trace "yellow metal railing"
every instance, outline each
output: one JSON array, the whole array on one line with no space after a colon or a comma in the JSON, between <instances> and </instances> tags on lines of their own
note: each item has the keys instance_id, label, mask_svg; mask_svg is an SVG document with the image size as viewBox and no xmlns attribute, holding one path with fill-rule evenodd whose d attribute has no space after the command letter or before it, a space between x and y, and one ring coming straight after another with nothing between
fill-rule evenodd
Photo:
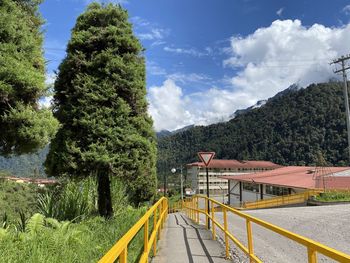
<instances>
[{"instance_id":1,"label":"yellow metal railing","mask_svg":"<svg viewBox=\"0 0 350 263\"><path fill-rule=\"evenodd\" d=\"M174 203L169 204L168 214L169 212L169 214L172 213L178 212L182 210L183 206L182 201L180 200Z\"/></svg>"},{"instance_id":2,"label":"yellow metal railing","mask_svg":"<svg viewBox=\"0 0 350 263\"><path fill-rule=\"evenodd\" d=\"M118 258L120 263L127 263L128 246L132 239L136 236L139 231L143 228L144 234L144 248L139 262L148 262L149 255L152 248L153 248L153 256L157 255L156 254L157 244L157 240L160 239L160 231L164 226L165 221L167 217L168 211L168 200L163 197L147 211L143 217L105 254L99 261L99 263L110 263L115 262ZM153 216L153 228L151 233L149 236L149 227L150 221Z\"/></svg>"},{"instance_id":3,"label":"yellow metal railing","mask_svg":"<svg viewBox=\"0 0 350 263\"><path fill-rule=\"evenodd\" d=\"M212 224L211 230L213 239L216 240L216 229L217 227L223 231L225 238L224 236L226 251L226 257L229 258L229 240L236 244L250 259L250 262L263 262L255 255L253 241L252 222L264 228L296 242L306 247L308 255L308 263L317 263L317 254L319 253L339 262L350 262L350 255L349 255L326 246L313 240L294 233L239 211L210 198L209 199L205 196L197 195L188 200L183 203L184 208L187 216L197 223L199 223L199 213L204 214L206 219L206 226L208 226L209 219ZM227 213L232 213L246 220L246 226L248 245L247 247L232 234L229 232L228 228ZM215 206L222 209L224 225L221 225L215 218ZM205 209L199 209L199 200L203 198L205 205ZM208 211L207 203L208 199L211 210Z\"/></svg>"},{"instance_id":4,"label":"yellow metal railing","mask_svg":"<svg viewBox=\"0 0 350 263\"><path fill-rule=\"evenodd\" d=\"M246 209L253 209L264 208L281 206L286 205L296 204L306 202L311 196L318 195L322 192L324 191L320 190L311 190L301 193L286 195L282 196L268 199L256 201L257 202L244 202L243 204L243 208Z\"/></svg>"}]
</instances>

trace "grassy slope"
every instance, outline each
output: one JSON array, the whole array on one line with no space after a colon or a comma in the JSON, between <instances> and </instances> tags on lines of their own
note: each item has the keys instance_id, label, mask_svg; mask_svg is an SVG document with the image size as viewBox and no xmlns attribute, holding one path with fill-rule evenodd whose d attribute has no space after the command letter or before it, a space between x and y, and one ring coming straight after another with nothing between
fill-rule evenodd
<instances>
[{"instance_id":1,"label":"grassy slope","mask_svg":"<svg viewBox=\"0 0 350 263\"><path fill-rule=\"evenodd\" d=\"M32 215L35 211L36 202L36 198L38 190L38 187L32 185L16 183L14 182L5 180L0 178L0 217L2 218L5 212L8 216L10 220L12 220L18 217L18 212L23 211L27 216Z\"/></svg>"},{"instance_id":2,"label":"grassy slope","mask_svg":"<svg viewBox=\"0 0 350 263\"><path fill-rule=\"evenodd\" d=\"M97 262L115 243L139 218L145 211L144 209L129 209L118 215L114 218L107 221L99 217L95 217L77 224L71 224L67 230L58 229L54 229L50 227L43 227L37 234L25 233L15 234L9 229L6 234L0 234L0 249L2 256L1 262L8 263L17 262L21 263L60 262ZM139 252L142 248L143 240L142 233L134 239L129 247L129 262L136 262Z\"/></svg>"},{"instance_id":3,"label":"grassy slope","mask_svg":"<svg viewBox=\"0 0 350 263\"><path fill-rule=\"evenodd\" d=\"M33 234L28 232L28 222L26 232L16 231L17 223L19 219L18 211L24 211L28 217L32 215L36 212L36 204L38 191L39 189L33 185L21 184L9 181L2 180L0 179L0 253L1 262L34 262L97 262L115 243L118 239L130 229L145 212L145 208L139 208L125 207L119 211L113 219L107 221L100 217L91 217L79 223L71 223L67 229L58 229L48 226L43 226L37 233ZM139 235L133 240L128 249L129 258L129 262L136 262L143 245L143 231L140 231ZM2 215L6 212L10 221L10 227L5 230L1 229L2 223Z\"/></svg>"}]
</instances>

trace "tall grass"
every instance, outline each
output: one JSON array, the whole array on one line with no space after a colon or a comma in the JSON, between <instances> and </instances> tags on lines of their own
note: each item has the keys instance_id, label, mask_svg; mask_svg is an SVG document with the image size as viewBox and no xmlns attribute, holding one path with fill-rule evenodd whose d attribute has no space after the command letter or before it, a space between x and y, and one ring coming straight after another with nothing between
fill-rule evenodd
<instances>
[{"instance_id":1,"label":"tall grass","mask_svg":"<svg viewBox=\"0 0 350 263\"><path fill-rule=\"evenodd\" d=\"M88 178L80 181L68 181L65 183L58 189L41 194L38 197L38 211L45 216L62 220L79 221L93 215L97 215L97 186L95 178ZM111 193L114 212L117 214L127 206L128 202L124 185L116 178L112 178L111 183Z\"/></svg>"},{"instance_id":2,"label":"tall grass","mask_svg":"<svg viewBox=\"0 0 350 263\"><path fill-rule=\"evenodd\" d=\"M129 207L110 220L106 220L100 217L96 217L88 219L79 223L72 223L68 221L60 222L54 219L47 218L40 214L33 215L28 221L27 226L27 230L24 232L17 231L12 225L4 229L0 229L0 242L1 262L5 263L16 262L20 263L63 262L97 262L122 235L145 213L145 209L134 209ZM142 249L143 240L142 233L133 240L129 247L129 261L134 262L138 258L140 249Z\"/></svg>"},{"instance_id":3,"label":"tall grass","mask_svg":"<svg viewBox=\"0 0 350 263\"><path fill-rule=\"evenodd\" d=\"M146 211L146 208L134 208L128 205L128 199L125 187L116 177L111 179L111 190L114 213L114 217L108 220L98 216L97 203L97 185L93 177L79 181L66 181L59 186L38 194L37 205L33 210L35 214L31 217L24 213L17 211L17 220L10 220L5 211L0 218L0 262L38 263L45 262L97 262L115 243L121 237L129 230ZM140 255L143 245L143 231L141 231L128 246L128 256L129 262L136 262ZM11 203L12 207L17 204Z\"/></svg>"}]
</instances>

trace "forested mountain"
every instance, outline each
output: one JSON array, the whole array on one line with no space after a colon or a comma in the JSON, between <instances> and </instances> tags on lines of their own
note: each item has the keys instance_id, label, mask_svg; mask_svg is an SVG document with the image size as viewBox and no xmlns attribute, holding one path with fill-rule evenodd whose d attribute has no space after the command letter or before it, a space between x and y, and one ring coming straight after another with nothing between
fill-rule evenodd
<instances>
[{"instance_id":1,"label":"forested mountain","mask_svg":"<svg viewBox=\"0 0 350 263\"><path fill-rule=\"evenodd\" d=\"M5 171L17 176L24 177L45 177L46 175L44 170L43 163L45 159L48 152L48 145L45 148L35 153L31 154L24 154L17 156L9 156L6 158L0 156L0 172Z\"/></svg>"},{"instance_id":2,"label":"forested mountain","mask_svg":"<svg viewBox=\"0 0 350 263\"><path fill-rule=\"evenodd\" d=\"M158 139L158 172L168 172L171 167L179 166L198 160L196 152L201 151L216 151L216 158L225 159L253 160L266 160L285 165L314 165L316 153L320 150L328 163L332 165L347 165L347 148L345 110L342 87L342 83L330 82L317 85L313 84L305 89L293 89L280 96L269 99L263 107L254 109L227 122L214 124L209 126L197 126L185 131Z\"/></svg>"}]
</instances>

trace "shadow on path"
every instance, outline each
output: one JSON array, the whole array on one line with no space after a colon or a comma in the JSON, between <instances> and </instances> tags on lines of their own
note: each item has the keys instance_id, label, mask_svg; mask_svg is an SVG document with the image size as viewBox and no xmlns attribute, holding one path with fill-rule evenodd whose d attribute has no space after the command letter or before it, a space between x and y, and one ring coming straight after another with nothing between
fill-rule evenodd
<instances>
[{"instance_id":1,"label":"shadow on path","mask_svg":"<svg viewBox=\"0 0 350 263\"><path fill-rule=\"evenodd\" d=\"M225 253L224 249L219 242L212 240L212 235L203 225L197 225L180 213L175 213L173 214L169 214L167 222L161 235L162 237L158 244L158 248L157 256L151 260L152 262L159 263L167 262L172 263L183 263L187 262L192 263L200 263L205 262L212 263L231 262L225 259Z\"/></svg>"}]
</instances>

